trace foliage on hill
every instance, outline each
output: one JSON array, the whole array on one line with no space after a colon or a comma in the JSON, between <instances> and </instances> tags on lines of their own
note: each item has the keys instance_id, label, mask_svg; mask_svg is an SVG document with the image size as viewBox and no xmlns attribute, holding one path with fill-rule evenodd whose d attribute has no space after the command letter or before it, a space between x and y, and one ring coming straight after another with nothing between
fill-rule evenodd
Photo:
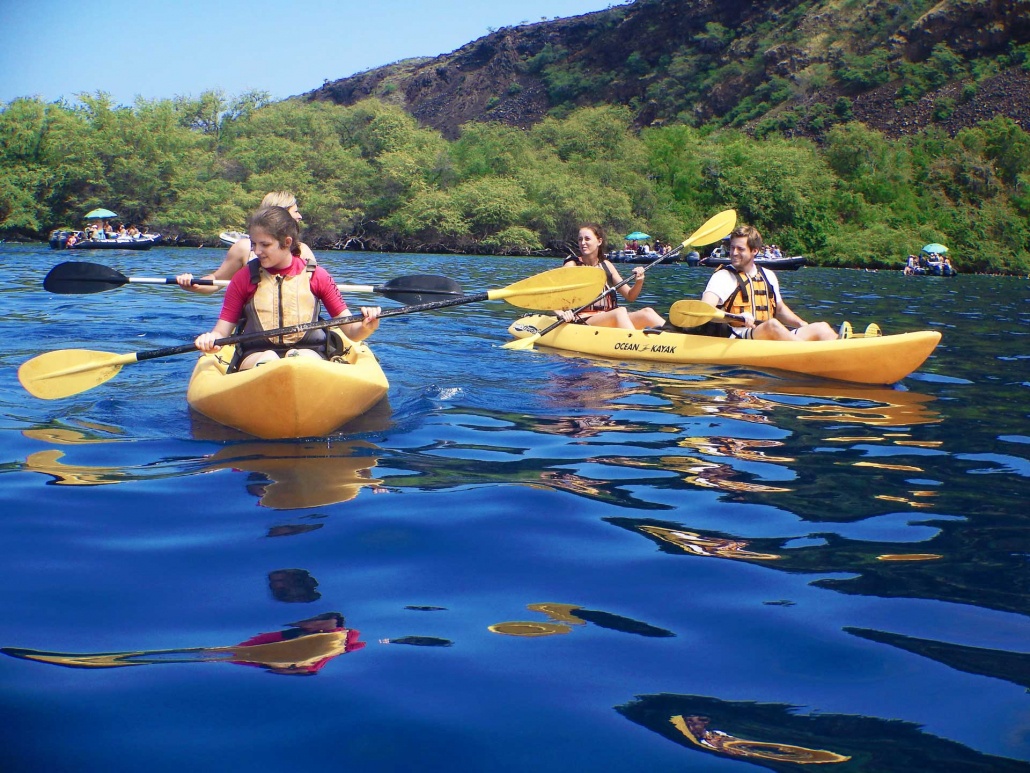
<instances>
[{"instance_id":1,"label":"foliage on hill","mask_svg":"<svg viewBox=\"0 0 1030 773\"><path fill-rule=\"evenodd\" d=\"M641 228L666 242L678 242L714 212L731 207L791 253L804 253L821 265L894 266L928 241L947 243L960 270L1030 273L1030 136L1010 119L999 117L951 137L936 129L894 140L859 123L836 124L820 142L770 133L757 139L739 130L670 125L635 132L630 108L588 106L523 129L496 123L469 123L452 142L395 106L371 99L347 107L324 102L287 101L269 104L262 94L249 94L231 102L214 92L197 99L141 101L131 108L113 106L105 95L83 96L76 106L20 98L0 109L0 234L41 238L54 226L79 226L82 214L96 206L112 207L128 223L146 224L185 244L214 243L219 230L240 226L265 191L287 188L299 194L306 223L305 239L314 245L405 251L565 254L581 221L599 221L618 234Z\"/></svg>"}]
</instances>

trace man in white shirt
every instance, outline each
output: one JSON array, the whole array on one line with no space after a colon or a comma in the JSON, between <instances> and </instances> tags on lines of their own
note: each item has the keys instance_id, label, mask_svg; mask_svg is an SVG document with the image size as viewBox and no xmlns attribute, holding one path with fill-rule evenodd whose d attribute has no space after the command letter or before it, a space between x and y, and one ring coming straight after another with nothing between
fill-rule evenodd
<instances>
[{"instance_id":1,"label":"man in white shirt","mask_svg":"<svg viewBox=\"0 0 1030 773\"><path fill-rule=\"evenodd\" d=\"M702 296L702 300L727 312L744 317L744 322L731 321L728 335L759 340L832 340L839 336L826 322L806 323L782 299L777 278L774 272L756 265L755 258L763 248L762 235L752 226L738 226L731 235L729 243L730 265L714 272Z\"/></svg>"}]
</instances>

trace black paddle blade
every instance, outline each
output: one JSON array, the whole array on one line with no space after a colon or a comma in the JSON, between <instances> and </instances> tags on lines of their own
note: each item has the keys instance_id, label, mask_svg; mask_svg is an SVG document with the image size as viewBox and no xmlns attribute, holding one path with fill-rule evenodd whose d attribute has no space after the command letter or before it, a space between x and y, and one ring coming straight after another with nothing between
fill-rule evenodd
<instances>
[{"instance_id":1,"label":"black paddle blade","mask_svg":"<svg viewBox=\"0 0 1030 773\"><path fill-rule=\"evenodd\" d=\"M405 305L415 305L462 296L463 292L459 284L450 278L436 275L410 275L391 279L383 285L375 287L375 292Z\"/></svg>"},{"instance_id":2,"label":"black paddle blade","mask_svg":"<svg viewBox=\"0 0 1030 773\"><path fill-rule=\"evenodd\" d=\"M93 263L69 261L61 263L52 268L43 280L43 286L46 291L57 294L86 294L102 292L122 286L129 281L126 276L107 266Z\"/></svg>"}]
</instances>

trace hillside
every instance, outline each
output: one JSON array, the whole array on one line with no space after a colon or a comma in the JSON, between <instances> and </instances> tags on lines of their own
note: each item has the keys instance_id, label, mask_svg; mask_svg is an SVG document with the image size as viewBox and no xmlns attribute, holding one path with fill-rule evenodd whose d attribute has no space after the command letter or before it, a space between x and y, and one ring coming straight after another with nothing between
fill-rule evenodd
<instances>
[{"instance_id":1,"label":"hillside","mask_svg":"<svg viewBox=\"0 0 1030 773\"><path fill-rule=\"evenodd\" d=\"M1030 129L1030 15L1030 0L812 0L792 3L773 0L638 0L632 3L572 18L503 28L450 53L433 58L402 61L325 84L300 98L350 105L370 96L398 105L425 125L453 139L466 121L496 121L523 128L581 105L629 104L639 127L675 122L739 126L755 131L816 136L837 121L856 119L891 136L910 134L937 123L949 134L1001 114Z\"/></svg>"}]
</instances>

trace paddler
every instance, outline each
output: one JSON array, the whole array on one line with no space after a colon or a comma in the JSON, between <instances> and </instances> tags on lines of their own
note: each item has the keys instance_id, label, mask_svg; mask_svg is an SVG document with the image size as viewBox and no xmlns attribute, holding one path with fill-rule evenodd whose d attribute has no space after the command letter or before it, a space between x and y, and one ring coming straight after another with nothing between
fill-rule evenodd
<instances>
[{"instance_id":1,"label":"paddler","mask_svg":"<svg viewBox=\"0 0 1030 773\"><path fill-rule=\"evenodd\" d=\"M615 290L610 289L624 281L610 261L601 257L607 253L608 246L604 230L600 225L588 223L579 228L578 237L579 255L567 257L562 265L599 266L604 270L606 278L606 292L601 300L577 314L570 310L559 310L554 313L566 322L578 322L593 326L629 329L659 328L666 322L653 308L647 307L630 312L626 308L618 306L617 291L629 302L635 301L643 288L645 269L639 265L633 269L634 281L632 285L624 285Z\"/></svg>"},{"instance_id":2,"label":"paddler","mask_svg":"<svg viewBox=\"0 0 1030 773\"><path fill-rule=\"evenodd\" d=\"M807 323L792 310L782 298L777 277L773 271L756 265L755 259L764 247L761 234L754 226L740 225L731 233L728 247L730 263L717 269L710 278L701 300L726 312L745 317L745 322L709 323L698 329L691 329L686 332L757 340L786 340L803 341L836 339L838 335L827 322Z\"/></svg>"},{"instance_id":3,"label":"paddler","mask_svg":"<svg viewBox=\"0 0 1030 773\"><path fill-rule=\"evenodd\" d=\"M287 208L275 206L260 209L251 216L248 226L251 242L256 259L234 273L227 288L218 321L211 331L200 335L195 340L195 346L205 354L218 351L215 340L229 336L240 325L244 334L317 321L322 304L333 318L347 315L348 308L330 275L312 259L306 261L302 257L298 224ZM252 342L244 346L238 369L243 370L285 356L300 356L326 358L326 336L323 330L310 331ZM353 341L363 340L377 329L381 307L361 307L362 320L340 325L342 332Z\"/></svg>"}]
</instances>

